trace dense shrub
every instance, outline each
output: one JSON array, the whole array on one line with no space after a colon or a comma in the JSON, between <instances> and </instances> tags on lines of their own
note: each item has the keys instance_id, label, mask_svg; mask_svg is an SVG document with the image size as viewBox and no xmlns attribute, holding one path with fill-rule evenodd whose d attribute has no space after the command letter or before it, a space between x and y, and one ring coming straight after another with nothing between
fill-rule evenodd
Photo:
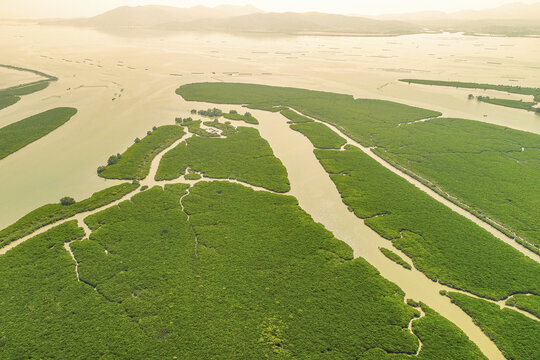
<instances>
[{"instance_id":1,"label":"dense shrub","mask_svg":"<svg viewBox=\"0 0 540 360\"><path fill-rule=\"evenodd\" d=\"M64 206L67 206L75 204L75 200L71 197L64 197L60 199L60 204Z\"/></svg>"}]
</instances>

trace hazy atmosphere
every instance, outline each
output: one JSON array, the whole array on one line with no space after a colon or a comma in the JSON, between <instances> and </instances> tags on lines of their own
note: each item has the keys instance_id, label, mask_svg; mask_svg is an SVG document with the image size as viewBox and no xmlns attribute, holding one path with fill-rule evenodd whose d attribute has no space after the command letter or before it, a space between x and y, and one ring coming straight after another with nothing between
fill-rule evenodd
<instances>
[{"instance_id":1,"label":"hazy atmosphere","mask_svg":"<svg viewBox=\"0 0 540 360\"><path fill-rule=\"evenodd\" d=\"M480 1L227 1L0 0L0 359L175 360L540 360L540 2Z\"/></svg>"},{"instance_id":2,"label":"hazy atmosphere","mask_svg":"<svg viewBox=\"0 0 540 360\"><path fill-rule=\"evenodd\" d=\"M477 10L517 2L513 0L478 0L473 2L465 0L445 1L419 0L401 1L402 0L356 1L344 0L322 1L299 0L295 1L279 0L255 0L251 1L237 0L223 1L203 0L64 0L20 0L15 2L11 1L0 1L0 18L46 18L92 16L119 6L156 5L164 5L180 7L190 7L201 5L214 7L220 5L252 5L266 11L282 12L286 11L305 12L312 11L345 14L374 15L413 12L420 11L441 11L450 12L467 9ZM538 3L534 0L522 0L521 3Z\"/></svg>"}]
</instances>

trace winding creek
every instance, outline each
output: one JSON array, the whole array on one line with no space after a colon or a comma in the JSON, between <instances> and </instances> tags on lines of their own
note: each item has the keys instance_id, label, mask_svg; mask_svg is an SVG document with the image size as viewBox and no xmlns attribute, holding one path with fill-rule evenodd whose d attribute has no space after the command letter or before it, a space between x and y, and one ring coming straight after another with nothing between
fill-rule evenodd
<instances>
[{"instance_id":1,"label":"winding creek","mask_svg":"<svg viewBox=\"0 0 540 360\"><path fill-rule=\"evenodd\" d=\"M253 110L253 114L260 122L259 126L247 125L257 128L273 149L275 156L279 158L287 169L292 189L287 194L297 197L300 206L317 222L321 223L339 239L344 241L352 247L355 257L362 257L378 269L382 276L398 285L405 293L405 299L410 298L417 301L422 301L461 328L464 332L480 349L489 359L504 359L503 355L490 339L486 336L460 308L452 304L448 298L440 295L441 290L452 291L456 290L432 281L416 269L408 270L390 260L380 252L379 247L390 247L403 258L412 263L405 254L392 246L391 242L381 237L367 226L347 208L334 184L313 153L314 147L305 136L289 128L288 120L278 113ZM63 222L74 220L84 229L87 238L92 232L84 222L85 217L111 207L131 198L138 190L120 199L103 207L87 212L78 214L72 217L44 227L31 234L12 243L0 250L0 256L27 240ZM182 177L172 181L155 181L154 177L163 155L181 142L193 135L189 133L156 156L151 165L149 176L141 182L141 186L161 186L171 183L186 183L191 185L201 181L215 181L215 179L205 178L189 181ZM363 148L346 136L348 143L359 147L383 165L439 200L438 196L459 210L464 210L451 203L417 181L400 172L376 157L369 149ZM270 191L232 179L217 179L218 181L227 181L244 185L258 191ZM75 269L78 282L77 260L67 242L64 247L70 254L76 265ZM538 321L539 319L528 313L513 307L508 307ZM498 304L501 308L506 307L505 300L497 301L487 300ZM412 332L412 325L414 318L408 326ZM474 217L470 220L482 223ZM466 292L457 291L468 295L472 295ZM195 252L198 247L195 241ZM343 136L337 129L331 127ZM465 212L464 216L471 215ZM239 126L246 125L235 123Z\"/></svg>"},{"instance_id":2,"label":"winding creek","mask_svg":"<svg viewBox=\"0 0 540 360\"><path fill-rule=\"evenodd\" d=\"M446 116L458 116L540 134L540 120L535 114L465 100L467 94L486 95L482 91L409 85L395 81L401 77L452 78L481 82L493 78L495 82L504 82L503 75L518 79L521 85L537 86L540 82L533 58L540 53L540 40L518 38L516 48L500 48L510 40L443 35L404 36L392 40L396 44L385 44L386 39L300 37L293 39L243 39L222 35L210 35L201 39L191 35L141 40L115 38L87 30L44 28L32 25L13 27L0 25L3 31L0 36L6 47L5 61L17 65L49 71L60 79L45 90L25 97L17 104L1 112L0 127L54 106L73 106L80 109L74 120L32 145L0 161L0 227L4 227L32 209L68 193L78 199L119 182L97 178L95 168L110 154L126 148L132 141L154 125L170 124L174 117L189 113L189 109L213 107L213 104L185 102L173 92L182 83L205 81L233 81L312 88L352 94L356 97L379 98L439 110ZM389 247L412 265L412 260L368 227L347 208L335 186L315 156L311 142L301 134L292 130L280 114L250 110L261 123L257 126L240 123L233 124L257 128L287 169L291 186L290 195L295 196L302 208L337 237L351 246L355 256L364 258L387 279L397 284L409 298L423 302L460 327L489 359L504 359L501 352L461 309L439 294L440 290L457 291L430 280L415 268L407 270L385 257L378 247ZM388 169L530 258L540 263L540 257L412 177L397 169L329 124L329 127ZM45 227L0 249L0 256L28 239L66 221L77 220L88 238L91 232L83 218L131 198L137 190L110 204ZM192 135L187 134L153 159L149 176L140 184L150 186L215 180L206 178L189 182L182 178L166 182L153 180L160 161L165 152ZM484 46L496 47L505 53L511 52L516 58L506 60L505 74L499 75L500 67L484 65L486 61L501 55L482 52ZM533 315L507 305L502 301L494 302L538 321ZM120 58L132 63L133 68L117 67ZM257 191L268 190L230 179L220 179L248 186ZM381 47L390 48L389 57L378 57ZM305 52L296 59L289 59L288 52ZM339 50L320 55L331 46L338 46ZM6 77L2 84L8 86L17 81ZM22 40L21 34L34 41L31 45ZM55 38L63 38L61 46L50 41ZM66 243L65 247L77 265L77 260ZM246 110L239 107L219 106L223 109ZM37 177L43 190L35 191ZM80 39L83 34L89 40L82 45ZM420 70L415 68L420 61L426 69ZM455 65L457 56L465 59ZM438 50L440 59L431 55ZM346 55L357 56L344 61ZM65 58L78 60L66 63ZM246 71L241 74L232 70Z\"/></svg>"}]
</instances>

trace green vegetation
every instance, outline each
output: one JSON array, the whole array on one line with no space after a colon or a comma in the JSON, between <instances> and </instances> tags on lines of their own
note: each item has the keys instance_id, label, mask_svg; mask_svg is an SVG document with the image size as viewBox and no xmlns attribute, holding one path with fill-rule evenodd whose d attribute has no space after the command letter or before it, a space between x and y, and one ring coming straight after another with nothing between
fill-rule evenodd
<instances>
[{"instance_id":1,"label":"green vegetation","mask_svg":"<svg viewBox=\"0 0 540 360\"><path fill-rule=\"evenodd\" d=\"M251 115L251 113L247 112L244 115L236 113L227 113L223 114L223 117L230 120L236 120L243 121L249 124L259 124L258 120Z\"/></svg>"},{"instance_id":2,"label":"green vegetation","mask_svg":"<svg viewBox=\"0 0 540 360\"><path fill-rule=\"evenodd\" d=\"M494 341L497 346L508 359L523 360L535 360L540 358L540 345L538 341L540 338L540 322L529 318L513 310L506 308L502 309L496 304L490 303L484 300L473 298L459 293L449 292L448 295L451 301L463 309L486 334Z\"/></svg>"},{"instance_id":3,"label":"green vegetation","mask_svg":"<svg viewBox=\"0 0 540 360\"><path fill-rule=\"evenodd\" d=\"M307 122L302 123L292 124L289 126L294 130L299 132L306 136L313 144L316 148L327 149L339 149L346 144L346 140L339 135L335 132L330 129L327 125L321 123L315 122Z\"/></svg>"},{"instance_id":4,"label":"green vegetation","mask_svg":"<svg viewBox=\"0 0 540 360\"><path fill-rule=\"evenodd\" d=\"M85 222L94 230L89 239L73 243L71 247L78 262L81 280L96 287L97 292L114 304L121 304L127 317L140 327L138 350L145 358L224 359L261 359L273 357L285 359L351 359L374 352L407 358L416 352L419 342L407 329L407 324L418 312L403 303L403 293L393 284L382 278L374 268L362 259L352 260L352 250L333 236L301 209L293 197L254 191L240 185L222 182L196 184L182 200L186 213L182 211L179 199L187 189L183 184L154 188L134 196L132 200L88 217ZM418 323L418 332L427 340L422 352L438 354L430 359L452 358L451 354L462 354L466 358L480 358L478 350L461 332L435 313Z\"/></svg>"},{"instance_id":5,"label":"green vegetation","mask_svg":"<svg viewBox=\"0 0 540 360\"><path fill-rule=\"evenodd\" d=\"M184 134L182 127L171 125L166 125L158 128L140 141L133 144L121 155L111 156L108 161L109 165L98 168L98 174L102 177L112 179L143 179L148 175L152 160L161 152L183 136ZM111 157L114 162L111 163Z\"/></svg>"},{"instance_id":6,"label":"green vegetation","mask_svg":"<svg viewBox=\"0 0 540 360\"><path fill-rule=\"evenodd\" d=\"M384 279L363 259L352 260L353 251L305 213L293 197L255 191L237 184L214 182L196 184L185 198L187 185L179 184L156 187L137 194L132 199L87 217L85 221L93 231L90 238L70 243L75 262L64 248L64 243L83 238L84 234L74 221L65 223L27 241L0 257L1 358L26 358L145 359L150 358L215 359L247 358L352 359L375 355L404 359L413 358L418 346L418 339L407 330L408 322L419 313L403 302L403 292L394 284ZM423 341L420 359L482 359L477 349L460 330L435 313L425 309L426 317L413 322L413 329ZM80 277L77 282L75 263Z\"/></svg>"},{"instance_id":7,"label":"green vegetation","mask_svg":"<svg viewBox=\"0 0 540 360\"><path fill-rule=\"evenodd\" d=\"M478 96L477 99L479 101L496 105L514 108L530 111L534 111L536 110L534 106L538 103L534 102L525 102L521 100L500 99L496 98L491 98L487 96Z\"/></svg>"},{"instance_id":8,"label":"green vegetation","mask_svg":"<svg viewBox=\"0 0 540 360\"><path fill-rule=\"evenodd\" d=\"M428 359L487 359L479 350L458 327L436 312L423 303L419 303L416 307L421 307L425 314L422 318L413 322L412 329L422 342L422 349L417 359L421 360Z\"/></svg>"},{"instance_id":9,"label":"green vegetation","mask_svg":"<svg viewBox=\"0 0 540 360\"><path fill-rule=\"evenodd\" d=\"M379 156L408 172L452 201L457 203L512 237L517 234L516 240L540 254L540 215L539 184L536 180L540 175L538 156L539 136L478 122L452 119L439 119L412 123L416 120L441 115L434 112L383 101L359 99L355 100L352 96L299 89L247 84L221 83L200 83L181 86L176 92L188 100L238 104L265 104L269 107L278 106L288 106L307 115L332 124L353 139L365 146L375 146ZM529 95L540 96L540 89L469 83L443 82L424 80L404 80L402 81L439 85L491 89Z\"/></svg>"},{"instance_id":10,"label":"green vegetation","mask_svg":"<svg viewBox=\"0 0 540 360\"><path fill-rule=\"evenodd\" d=\"M216 133L212 133L205 130L201 128L201 125L202 121L200 120L193 120L192 118L188 118L182 119L178 118L177 117L176 122L182 126L186 127L190 133L203 137L218 137L220 136Z\"/></svg>"},{"instance_id":11,"label":"green vegetation","mask_svg":"<svg viewBox=\"0 0 540 360\"><path fill-rule=\"evenodd\" d=\"M378 248L387 258L396 263L400 265L406 269L411 270L412 268L413 267L400 256L394 252L389 249L382 247Z\"/></svg>"},{"instance_id":12,"label":"green vegetation","mask_svg":"<svg viewBox=\"0 0 540 360\"><path fill-rule=\"evenodd\" d=\"M288 192L290 188L286 170L279 159L274 157L272 150L268 143L261 137L256 129L239 127L234 133L230 133L226 138L206 138L195 136L188 139L164 155L156 174L156 180L170 180L175 179L184 174L188 168L201 173L210 178L234 179L265 188L278 192Z\"/></svg>"},{"instance_id":13,"label":"green vegetation","mask_svg":"<svg viewBox=\"0 0 540 360\"><path fill-rule=\"evenodd\" d=\"M189 173L184 176L184 178L187 180L197 180L201 179L201 175L197 173Z\"/></svg>"},{"instance_id":14,"label":"green vegetation","mask_svg":"<svg viewBox=\"0 0 540 360\"><path fill-rule=\"evenodd\" d=\"M0 129L0 160L48 134L71 119L78 111L73 108L65 108L61 107L52 109L24 119L6 126Z\"/></svg>"},{"instance_id":15,"label":"green vegetation","mask_svg":"<svg viewBox=\"0 0 540 360\"><path fill-rule=\"evenodd\" d=\"M531 244L530 248L537 252L540 250L540 199L537 195L540 191L540 184L536 179L540 178L540 151L538 147L540 136L499 126L461 119L434 119L429 121L400 127L380 137L375 153L397 166L408 170L415 176L442 194L448 193L466 203L471 211L484 220L487 217L505 225L497 227L513 236L512 231Z\"/></svg>"},{"instance_id":16,"label":"green vegetation","mask_svg":"<svg viewBox=\"0 0 540 360\"><path fill-rule=\"evenodd\" d=\"M77 281L74 262L70 255L64 248L64 243L82 238L84 234L83 230L77 227L76 220L58 226L19 245L0 257L0 305L2 312L0 319L0 358L5 359L98 359L102 358L117 359L134 359L141 358L140 342L142 337L139 325L127 316L122 305L109 301L89 286Z\"/></svg>"},{"instance_id":17,"label":"green vegetation","mask_svg":"<svg viewBox=\"0 0 540 360\"><path fill-rule=\"evenodd\" d=\"M222 110L221 110L217 108L214 108L205 110L200 110L196 113L202 116L209 117L221 117L223 114Z\"/></svg>"},{"instance_id":18,"label":"green vegetation","mask_svg":"<svg viewBox=\"0 0 540 360\"><path fill-rule=\"evenodd\" d=\"M0 91L0 110L1 110L18 102L21 96L26 95L45 89L49 85L49 81L45 80L38 82L11 87Z\"/></svg>"},{"instance_id":19,"label":"green vegetation","mask_svg":"<svg viewBox=\"0 0 540 360\"><path fill-rule=\"evenodd\" d=\"M281 106L275 106L264 104L250 104L246 106L247 108L252 109L268 111L273 112L280 112L280 111L288 109L287 107Z\"/></svg>"},{"instance_id":20,"label":"green vegetation","mask_svg":"<svg viewBox=\"0 0 540 360\"><path fill-rule=\"evenodd\" d=\"M415 267L426 274L430 279L455 288L469 291L478 295L500 300L514 293L530 293L540 294L540 264L528 258L468 220L448 208L397 175L386 169L356 147L347 146L345 151L327 150L315 150L316 155L336 185L344 201L358 217L366 219L365 223L382 236L392 241L395 247L404 252L413 262Z\"/></svg>"},{"instance_id":21,"label":"green vegetation","mask_svg":"<svg viewBox=\"0 0 540 360\"><path fill-rule=\"evenodd\" d=\"M313 120L302 115L294 111L287 108L288 109L281 110L280 113L291 121L291 123L300 123L313 122Z\"/></svg>"},{"instance_id":22,"label":"green vegetation","mask_svg":"<svg viewBox=\"0 0 540 360\"><path fill-rule=\"evenodd\" d=\"M222 123L220 122L216 119L217 120L204 122L204 126L205 125L209 127L213 127L219 130L221 130L223 136L228 136L236 132L236 128L229 122Z\"/></svg>"},{"instance_id":23,"label":"green vegetation","mask_svg":"<svg viewBox=\"0 0 540 360\"><path fill-rule=\"evenodd\" d=\"M540 318L540 296L536 295L528 294L516 294L506 301L507 305L516 307L520 309L528 312L539 318Z\"/></svg>"},{"instance_id":24,"label":"green vegetation","mask_svg":"<svg viewBox=\"0 0 540 360\"><path fill-rule=\"evenodd\" d=\"M503 85L498 85L477 83L465 82L445 81L431 80L409 79L402 79L398 81L405 82L411 84L419 84L428 85L443 86L461 88L468 88L488 90L493 90L524 95L533 95L536 102L540 102L540 88L533 88L517 86Z\"/></svg>"},{"instance_id":25,"label":"green vegetation","mask_svg":"<svg viewBox=\"0 0 540 360\"><path fill-rule=\"evenodd\" d=\"M262 104L269 108L276 106L284 106L292 108L306 115L334 125L346 134L366 146L373 146L373 136L379 132L394 128L400 124L414 121L426 118L440 116L440 113L387 101L368 99L356 99L348 95L301 89L250 84L224 83L201 83L187 84L178 88L175 92L188 101L200 101L227 104L257 104L260 109Z\"/></svg>"},{"instance_id":26,"label":"green vegetation","mask_svg":"<svg viewBox=\"0 0 540 360\"><path fill-rule=\"evenodd\" d=\"M20 100L20 98L15 96L0 96L0 110L10 106L16 103Z\"/></svg>"},{"instance_id":27,"label":"green vegetation","mask_svg":"<svg viewBox=\"0 0 540 360\"><path fill-rule=\"evenodd\" d=\"M127 183L114 186L95 193L90 198L71 204L48 204L34 210L23 217L11 225L0 231L0 248L18 239L28 235L42 227L53 223L57 221L71 217L78 213L89 211L93 210L120 199L127 194L135 190L138 186L137 184Z\"/></svg>"},{"instance_id":28,"label":"green vegetation","mask_svg":"<svg viewBox=\"0 0 540 360\"><path fill-rule=\"evenodd\" d=\"M64 206L67 206L75 204L76 201L71 197L64 197L60 199L60 204Z\"/></svg>"},{"instance_id":29,"label":"green vegetation","mask_svg":"<svg viewBox=\"0 0 540 360\"><path fill-rule=\"evenodd\" d=\"M45 77L47 79L33 82L25 84L17 85L6 89L0 90L0 110L16 103L20 100L20 96L27 95L44 89L48 86L51 81L56 81L57 78L38 71L24 68L7 65L0 64L0 68L1 67L12 69L20 71L25 71L34 73L37 75Z\"/></svg>"}]
</instances>

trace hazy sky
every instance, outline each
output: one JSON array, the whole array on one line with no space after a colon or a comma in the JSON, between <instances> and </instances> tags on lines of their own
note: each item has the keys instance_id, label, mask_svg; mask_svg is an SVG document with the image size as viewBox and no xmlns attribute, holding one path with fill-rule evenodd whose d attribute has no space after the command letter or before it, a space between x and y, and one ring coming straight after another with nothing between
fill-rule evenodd
<instances>
[{"instance_id":1,"label":"hazy sky","mask_svg":"<svg viewBox=\"0 0 540 360\"><path fill-rule=\"evenodd\" d=\"M271 11L316 11L336 13L373 15L378 14L408 12L424 10L432 10L455 11L465 9L479 9L498 6L507 3L517 2L514 0L374 0L248 0L102 0L0 0L0 18L66 17L91 16L122 5L133 5L156 4L169 5L181 7L191 7L197 5L215 6L221 4L232 4L239 5L252 4L264 10ZM520 0L524 3L536 3L540 0Z\"/></svg>"}]
</instances>

